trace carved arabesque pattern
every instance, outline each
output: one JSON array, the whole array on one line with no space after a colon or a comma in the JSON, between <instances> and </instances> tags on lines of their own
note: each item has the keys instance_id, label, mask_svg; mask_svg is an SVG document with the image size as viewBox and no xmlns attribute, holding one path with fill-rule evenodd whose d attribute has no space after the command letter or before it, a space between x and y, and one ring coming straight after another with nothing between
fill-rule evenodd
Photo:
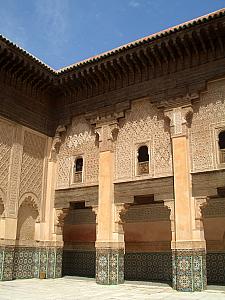
<instances>
[{"instance_id":1,"label":"carved arabesque pattern","mask_svg":"<svg viewBox=\"0 0 225 300\"><path fill-rule=\"evenodd\" d=\"M208 84L208 91L200 95L200 102L195 105L194 110L191 129L191 136L190 143L192 158L192 167L194 171L200 171L216 167L214 164L215 160L216 150L214 147L215 143L213 129L214 131L214 125L219 125L223 122L225 122L225 81L221 80L210 84Z\"/></svg>"},{"instance_id":2,"label":"carved arabesque pattern","mask_svg":"<svg viewBox=\"0 0 225 300\"><path fill-rule=\"evenodd\" d=\"M170 138L170 134L164 130L164 121L163 117L157 108L152 105L149 100L139 100L132 103L131 111L127 113L125 118L120 123L120 128L117 139L116 148L116 161L115 165L116 173L116 179L129 179L133 177L135 173L136 148L138 143L144 143L148 140L150 143L150 162L151 168L150 173L154 176L161 176L171 174L172 170L172 162Z\"/></svg>"},{"instance_id":3,"label":"carved arabesque pattern","mask_svg":"<svg viewBox=\"0 0 225 300\"><path fill-rule=\"evenodd\" d=\"M46 139L40 136L30 132L25 131L24 138L24 144L22 160L21 176L20 191L20 196L27 192L31 192L37 195L39 202L41 199L42 187L43 171L43 167L45 152Z\"/></svg>"},{"instance_id":4,"label":"carved arabesque pattern","mask_svg":"<svg viewBox=\"0 0 225 300\"><path fill-rule=\"evenodd\" d=\"M98 181L98 162L99 152L98 148L95 143L96 138L92 131L90 126L83 116L73 118L72 124L67 131L65 139L61 146L58 157L58 177L57 184L58 188L63 187L69 186L70 182L71 170L73 162L72 160L74 156L83 155L84 157L84 181L88 183L93 183Z\"/></svg>"},{"instance_id":5,"label":"carved arabesque pattern","mask_svg":"<svg viewBox=\"0 0 225 300\"><path fill-rule=\"evenodd\" d=\"M3 200L0 196L0 217L1 217L5 209Z\"/></svg>"},{"instance_id":6,"label":"carved arabesque pattern","mask_svg":"<svg viewBox=\"0 0 225 300\"><path fill-rule=\"evenodd\" d=\"M9 172L10 160L11 150L13 142L13 138L14 128L6 122L0 121L0 188L5 192L3 193L7 193L8 178Z\"/></svg>"}]
</instances>

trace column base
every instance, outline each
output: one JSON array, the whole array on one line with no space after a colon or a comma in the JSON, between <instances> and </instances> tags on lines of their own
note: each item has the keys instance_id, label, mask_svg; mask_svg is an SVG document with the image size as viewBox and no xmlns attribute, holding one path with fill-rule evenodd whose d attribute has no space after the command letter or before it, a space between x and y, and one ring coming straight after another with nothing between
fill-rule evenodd
<instances>
[{"instance_id":1,"label":"column base","mask_svg":"<svg viewBox=\"0 0 225 300\"><path fill-rule=\"evenodd\" d=\"M120 284L124 283L124 249L107 249L97 248L96 251L96 281L98 284L107 285L113 285Z\"/></svg>"},{"instance_id":2,"label":"column base","mask_svg":"<svg viewBox=\"0 0 225 300\"><path fill-rule=\"evenodd\" d=\"M206 266L206 253L205 249L197 249L193 250L187 249L173 250L173 259L172 257L173 263L173 288L179 291L188 292L201 291L205 289L207 285Z\"/></svg>"}]
</instances>

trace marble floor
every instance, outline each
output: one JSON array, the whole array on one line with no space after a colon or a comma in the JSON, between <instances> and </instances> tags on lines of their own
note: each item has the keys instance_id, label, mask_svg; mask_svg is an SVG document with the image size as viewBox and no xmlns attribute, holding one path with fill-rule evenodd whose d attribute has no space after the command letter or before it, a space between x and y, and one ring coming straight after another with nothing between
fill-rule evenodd
<instances>
[{"instance_id":1,"label":"marble floor","mask_svg":"<svg viewBox=\"0 0 225 300\"><path fill-rule=\"evenodd\" d=\"M94 279L67 276L59 279L45 279L47 280L34 279L18 280L3 282L0 283L0 299L3 300L56 300L99 300L103 299L106 300L127 299L131 300L134 299L139 300L152 299L150 300L161 299L172 300L185 299L220 300L225 299L225 287L209 286L207 290L203 292L187 293L182 293L172 290L172 288L166 284L151 283L143 282L126 282L122 285L112 286L105 286L97 285Z\"/></svg>"}]
</instances>

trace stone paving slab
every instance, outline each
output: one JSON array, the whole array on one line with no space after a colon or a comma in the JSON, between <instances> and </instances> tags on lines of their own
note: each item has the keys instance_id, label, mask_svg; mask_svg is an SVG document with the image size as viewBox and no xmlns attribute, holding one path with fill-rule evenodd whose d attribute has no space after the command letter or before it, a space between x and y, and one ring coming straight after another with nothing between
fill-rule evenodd
<instances>
[{"instance_id":1,"label":"stone paving slab","mask_svg":"<svg viewBox=\"0 0 225 300\"><path fill-rule=\"evenodd\" d=\"M163 284L143 282L125 282L125 284L114 286L104 286L96 284L94 279L90 279L77 277L73 277L65 276L67 277L56 279L48 279L44 280L36 279L19 280L3 282L0 283L0 300L79 300L121 300L125 299L134 300L144 300L148 299L155 300L164 300L162 299L171 300L195 300L199 299L210 300L225 300L225 287L213 287L209 286L207 291L191 293L183 293L175 291L167 284Z\"/></svg>"}]
</instances>

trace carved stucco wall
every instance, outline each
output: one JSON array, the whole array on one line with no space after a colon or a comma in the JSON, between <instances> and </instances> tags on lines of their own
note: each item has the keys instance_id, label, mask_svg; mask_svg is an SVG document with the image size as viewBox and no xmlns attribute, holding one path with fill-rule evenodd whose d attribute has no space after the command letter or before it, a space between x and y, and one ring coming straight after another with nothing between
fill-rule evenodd
<instances>
[{"instance_id":1,"label":"carved stucco wall","mask_svg":"<svg viewBox=\"0 0 225 300\"><path fill-rule=\"evenodd\" d=\"M0 188L2 192L5 196L4 198L6 197L8 190L8 181L9 175L10 159L12 146L13 144L14 126L9 123L2 120L0 120ZM6 199L2 199L2 201L4 200Z\"/></svg>"},{"instance_id":2,"label":"carved stucco wall","mask_svg":"<svg viewBox=\"0 0 225 300\"><path fill-rule=\"evenodd\" d=\"M139 100L132 102L131 111L126 113L126 118L120 121L120 129L118 134L116 146L115 175L115 180L127 180L135 178L135 163L138 146L144 143L150 147L150 172L149 176L154 177L166 176L172 174L172 162L171 147L169 129L165 128L165 122L162 114L155 106L151 104L149 100L145 99L143 100Z\"/></svg>"},{"instance_id":3,"label":"carved stucco wall","mask_svg":"<svg viewBox=\"0 0 225 300\"><path fill-rule=\"evenodd\" d=\"M43 135L41 135L24 127L4 119L0 119L0 197L1 201L0 206L0 211L5 211L7 215L17 217L17 210L20 200L25 194L30 193L36 195L37 201L41 204L43 189L44 166L47 138Z\"/></svg>"},{"instance_id":4,"label":"carved stucco wall","mask_svg":"<svg viewBox=\"0 0 225 300\"><path fill-rule=\"evenodd\" d=\"M20 197L26 193L32 193L36 195L40 204L42 195L42 190L43 180L45 151L46 143L46 138L38 135L32 132L26 131L25 130L24 137L23 149L22 160L21 172L20 185Z\"/></svg>"},{"instance_id":5,"label":"carved stucco wall","mask_svg":"<svg viewBox=\"0 0 225 300\"><path fill-rule=\"evenodd\" d=\"M3 198L3 196L2 198L0 194L0 215L1 217L5 209L4 204L4 202L2 201L4 201Z\"/></svg>"},{"instance_id":6,"label":"carved stucco wall","mask_svg":"<svg viewBox=\"0 0 225 300\"><path fill-rule=\"evenodd\" d=\"M20 207L18 211L18 215L17 234L17 239L22 240L34 240L35 234L35 223L38 216L38 212L33 206L31 202L26 202L25 200L24 202Z\"/></svg>"},{"instance_id":7,"label":"carved stucco wall","mask_svg":"<svg viewBox=\"0 0 225 300\"><path fill-rule=\"evenodd\" d=\"M84 175L84 183L87 184L97 183L98 179L98 165L99 151L96 145L95 140L96 138L90 126L83 116L81 116L73 119L71 126L68 128L65 139L62 145L61 145L58 157L58 165L57 188L62 188L69 187L72 183L71 175L74 161L75 157L82 156L84 160L84 165L83 169Z\"/></svg>"},{"instance_id":8,"label":"carved stucco wall","mask_svg":"<svg viewBox=\"0 0 225 300\"><path fill-rule=\"evenodd\" d=\"M217 156L218 148L217 141L216 141L219 128L224 127L225 130L225 80L222 80L209 83L207 87L207 92L202 93L200 96L200 101L194 105L194 112L190 132L190 145L192 160L192 171L201 171L213 169L217 168L218 164L218 160Z\"/></svg>"}]
</instances>

